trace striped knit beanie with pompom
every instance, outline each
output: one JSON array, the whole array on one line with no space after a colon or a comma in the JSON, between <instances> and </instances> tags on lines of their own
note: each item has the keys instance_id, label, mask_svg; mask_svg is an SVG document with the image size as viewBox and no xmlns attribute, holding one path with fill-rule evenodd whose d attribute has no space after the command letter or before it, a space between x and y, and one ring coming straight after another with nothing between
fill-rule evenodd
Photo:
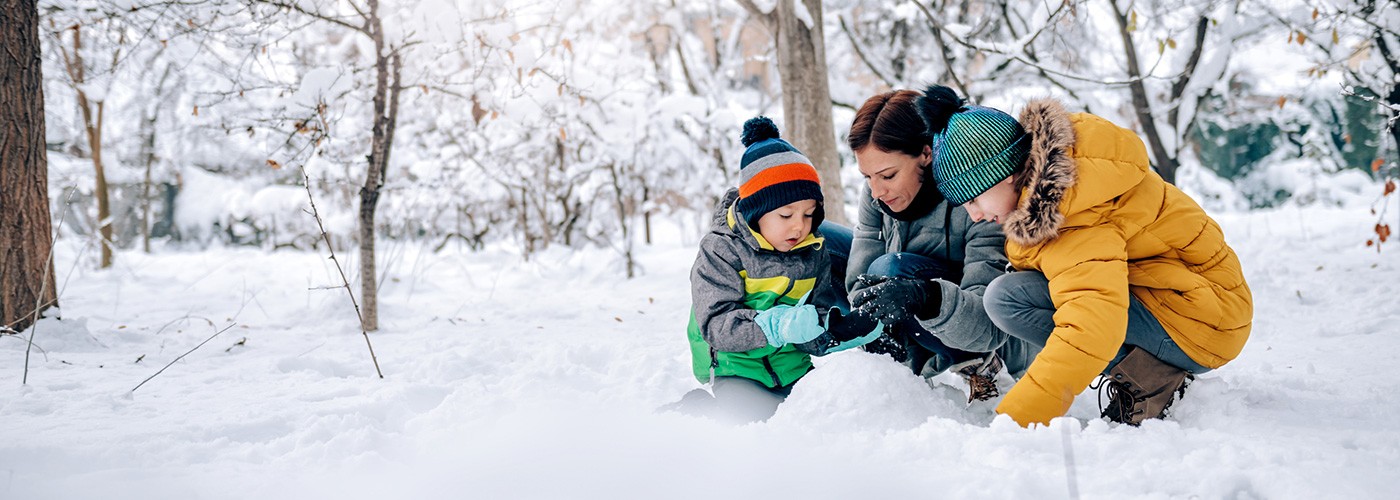
<instances>
[{"instance_id":1,"label":"striped knit beanie with pompom","mask_svg":"<svg viewBox=\"0 0 1400 500\"><path fill-rule=\"evenodd\" d=\"M751 228L757 230L757 220L772 210L798 201L812 199L818 202L814 215L813 230L821 222L824 215L822 194L819 177L810 160L796 148L780 137L776 126L769 118L758 116L745 122L741 142L747 148L740 162L741 172L737 208Z\"/></svg>"},{"instance_id":2,"label":"striped knit beanie with pompom","mask_svg":"<svg viewBox=\"0 0 1400 500\"><path fill-rule=\"evenodd\" d=\"M933 149L932 173L938 188L953 205L961 205L975 198L1022 168L1029 154L1030 142L1025 131L1016 119L1001 111L987 107L968 105L950 88L939 85L929 87L916 103L918 111L928 127Z\"/></svg>"}]
</instances>

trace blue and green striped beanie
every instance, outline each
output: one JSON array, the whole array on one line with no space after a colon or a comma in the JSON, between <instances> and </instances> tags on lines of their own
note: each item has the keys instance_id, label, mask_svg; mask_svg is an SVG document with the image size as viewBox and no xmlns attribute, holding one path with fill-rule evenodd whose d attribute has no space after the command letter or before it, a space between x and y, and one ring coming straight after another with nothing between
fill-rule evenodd
<instances>
[{"instance_id":1,"label":"blue and green striped beanie","mask_svg":"<svg viewBox=\"0 0 1400 500\"><path fill-rule=\"evenodd\" d=\"M1020 169L1029 154L1030 142L1022 126L1010 115L995 109L979 106L966 106L949 116L946 129L932 137L934 155L932 171L937 187L952 204L961 205L978 196Z\"/></svg>"}]
</instances>

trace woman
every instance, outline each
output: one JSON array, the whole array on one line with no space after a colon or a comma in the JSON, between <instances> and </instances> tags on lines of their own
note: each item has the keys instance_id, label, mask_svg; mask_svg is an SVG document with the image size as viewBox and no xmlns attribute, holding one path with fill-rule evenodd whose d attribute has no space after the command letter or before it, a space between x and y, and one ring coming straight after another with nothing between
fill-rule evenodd
<instances>
[{"instance_id":1,"label":"woman","mask_svg":"<svg viewBox=\"0 0 1400 500\"><path fill-rule=\"evenodd\" d=\"M1022 425L1041 424L1064 414L1075 397L1099 374L1105 374L1110 402L1102 416L1135 426L1147 418L1160 418L1191 377L1221 366L1238 355L1252 328L1252 299L1237 256L1226 243L1221 229L1193 200L1151 170L1144 145L1134 133L1088 113L1070 114L1054 99L1031 100L1017 120L998 110L965 104L950 88L934 85L918 105L934 139L933 173L939 189L951 203L963 204L972 219L1003 224L1009 261L1018 271L998 277L987 288L984 301L988 315L1005 332L1043 348L1021 380L1006 395L996 409Z\"/></svg>"},{"instance_id":2,"label":"woman","mask_svg":"<svg viewBox=\"0 0 1400 500\"><path fill-rule=\"evenodd\" d=\"M947 203L933 184L929 168L932 157L928 133L914 106L921 93L901 89L870 97L859 110L850 128L849 141L867 185L859 204L860 214L852 235L828 224L821 228L831 242L834 265L840 266L843 245L850 248L844 279L854 308L874 315L892 327L888 335L865 349L887 353L927 379L952 368L969 381L970 399L986 400L997 395L994 377L1004 361L1012 375L1020 375L1038 350L999 331L983 310L982 295L987 284L1004 272L1005 259L1001 229L992 223L972 221L965 210Z\"/></svg>"}]
</instances>

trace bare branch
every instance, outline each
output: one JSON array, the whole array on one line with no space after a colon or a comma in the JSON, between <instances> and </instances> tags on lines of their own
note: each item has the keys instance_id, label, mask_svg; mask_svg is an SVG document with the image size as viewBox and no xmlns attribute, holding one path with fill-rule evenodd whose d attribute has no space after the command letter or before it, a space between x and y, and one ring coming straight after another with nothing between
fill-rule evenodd
<instances>
[{"instance_id":1,"label":"bare branch","mask_svg":"<svg viewBox=\"0 0 1400 500\"><path fill-rule=\"evenodd\" d=\"M50 281L44 277L39 293L36 297L36 304L33 312L33 316L26 348L24 368L22 378L22 385L27 384L27 377L31 350L35 333L39 325L39 313L57 301L58 292L50 303L41 303ZM54 246L51 242L43 273L41 276L48 276L51 271L53 262ZM55 235L61 234L61 228L66 217L60 216L59 222L55 231ZM71 199L73 194L77 190L69 191L65 204L65 215L67 207L71 206ZM4 329L10 329L10 325L6 325Z\"/></svg>"},{"instance_id":2,"label":"bare branch","mask_svg":"<svg viewBox=\"0 0 1400 500\"><path fill-rule=\"evenodd\" d=\"M163 372L175 363L224 332L236 325L238 323L231 323L216 332L193 348L181 355L177 357L152 375L144 380L128 392L133 393L146 383Z\"/></svg>"},{"instance_id":3,"label":"bare branch","mask_svg":"<svg viewBox=\"0 0 1400 500\"><path fill-rule=\"evenodd\" d=\"M972 42L957 35L946 29L945 25L923 4L915 1L914 5L918 6L927 22L938 32L948 35L953 41L963 46L976 51L998 54L1036 69L1044 74L1052 75L1072 80L1114 86L1128 85L1136 81L1141 81L1151 77L1147 76L1126 80L1105 80L1101 78L1083 76L1064 72L1044 66L1035 58L1025 56L1026 46L1020 47L1020 54L999 46L978 44ZM1063 9L1054 11L1051 18L1047 20L1046 26L1053 25L1056 16L1062 15ZM1039 36L1038 33L1031 38L1033 40Z\"/></svg>"},{"instance_id":4,"label":"bare branch","mask_svg":"<svg viewBox=\"0 0 1400 500\"><path fill-rule=\"evenodd\" d=\"M777 19L774 12L764 12L751 0L735 0L739 5L749 12L750 16L757 19L771 32L776 32ZM781 1L791 1L789 0L778 0Z\"/></svg>"},{"instance_id":5,"label":"bare branch","mask_svg":"<svg viewBox=\"0 0 1400 500\"><path fill-rule=\"evenodd\" d=\"M840 16L839 21L842 32L845 33L856 54L869 70L887 86L892 88L896 85L878 69L874 66L861 47L861 45L848 26L844 16Z\"/></svg>"},{"instance_id":6,"label":"bare branch","mask_svg":"<svg viewBox=\"0 0 1400 500\"><path fill-rule=\"evenodd\" d=\"M311 210L311 214L315 220L321 235L327 246L328 252L330 252L330 259L335 265L342 279L342 286L346 291L353 305L361 325L361 329L377 373L381 379L384 378L368 335L358 302L355 298L352 288L339 261L336 257L328 233L324 227L323 222L315 205L310 186L311 182L303 164L301 168Z\"/></svg>"},{"instance_id":7,"label":"bare branch","mask_svg":"<svg viewBox=\"0 0 1400 500\"><path fill-rule=\"evenodd\" d=\"M1181 129L1186 129L1178 123L1182 96L1187 86L1194 75L1195 70L1202 56L1206 36L1210 22L1206 16L1202 15L1196 25L1195 45L1183 69L1182 74L1172 85L1170 96L1171 107L1167 114L1169 123Z\"/></svg>"},{"instance_id":8,"label":"bare branch","mask_svg":"<svg viewBox=\"0 0 1400 500\"><path fill-rule=\"evenodd\" d=\"M1391 51L1384 35L1380 29L1376 29L1374 37L1377 43L1377 46L1382 57L1390 68L1393 75L1400 76L1400 61Z\"/></svg>"},{"instance_id":9,"label":"bare branch","mask_svg":"<svg viewBox=\"0 0 1400 500\"><path fill-rule=\"evenodd\" d=\"M1126 59L1126 66L1131 82L1129 87L1137 118L1151 150L1153 162L1163 178L1170 182L1174 182L1177 159L1168 153L1157 129L1150 101L1140 75L1141 68L1137 59L1136 49L1129 26L1128 14L1118 8L1117 0L1111 0L1112 10L1118 25Z\"/></svg>"},{"instance_id":10,"label":"bare branch","mask_svg":"<svg viewBox=\"0 0 1400 500\"><path fill-rule=\"evenodd\" d=\"M297 4L280 0L255 0L259 2L276 7L292 10L306 16L321 20L330 23L358 32L368 35L370 35L370 29L365 25L354 25L349 22L339 18L329 16L319 12L310 11ZM364 13L360 12L360 16L364 17ZM359 11L358 5L354 8Z\"/></svg>"}]
</instances>

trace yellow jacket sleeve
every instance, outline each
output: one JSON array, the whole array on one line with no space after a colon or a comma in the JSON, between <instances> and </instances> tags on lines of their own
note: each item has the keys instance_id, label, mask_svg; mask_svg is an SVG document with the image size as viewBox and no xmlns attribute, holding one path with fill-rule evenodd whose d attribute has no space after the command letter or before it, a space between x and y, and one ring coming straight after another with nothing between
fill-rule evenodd
<instances>
[{"instance_id":1,"label":"yellow jacket sleeve","mask_svg":"<svg viewBox=\"0 0 1400 500\"><path fill-rule=\"evenodd\" d=\"M1058 238L1042 244L1038 252L1039 267L1048 278L1051 298L1056 310L1054 315L1055 327L1044 348L1031 365L1025 375L1006 395L995 411L1011 416L1020 425L1047 424L1050 419L1064 415L1075 397L1107 366L1125 340L1129 301L1126 244L1120 228L1090 212L1075 215L1070 219L1099 219L1081 221L1067 220ZM1083 226L1075 227L1074 222L1088 222Z\"/></svg>"}]
</instances>

